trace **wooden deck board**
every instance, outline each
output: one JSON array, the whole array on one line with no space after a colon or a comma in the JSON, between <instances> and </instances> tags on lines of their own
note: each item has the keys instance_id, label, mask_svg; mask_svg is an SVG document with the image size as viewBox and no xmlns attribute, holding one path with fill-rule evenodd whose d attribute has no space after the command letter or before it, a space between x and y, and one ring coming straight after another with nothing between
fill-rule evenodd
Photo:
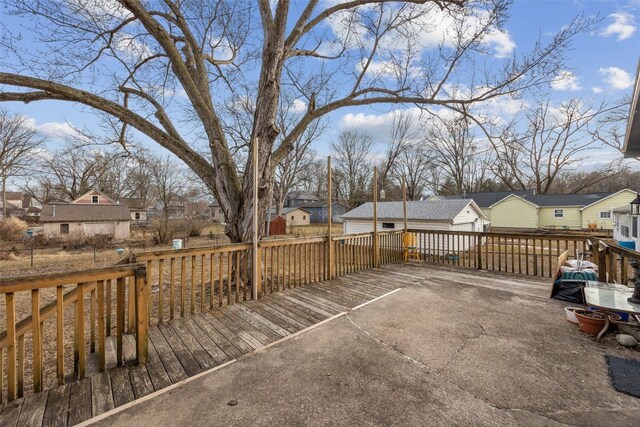
<instances>
[{"instance_id":1,"label":"wooden deck board","mask_svg":"<svg viewBox=\"0 0 640 427\"><path fill-rule=\"evenodd\" d=\"M100 372L92 377L92 388L91 392L92 400L92 410L93 416L106 412L114 408L114 404L109 373L110 372Z\"/></svg>"},{"instance_id":2,"label":"wooden deck board","mask_svg":"<svg viewBox=\"0 0 640 427\"><path fill-rule=\"evenodd\" d=\"M91 378L87 377L70 384L69 393L69 410L68 425L72 426L91 418L92 414L91 385Z\"/></svg>"},{"instance_id":3,"label":"wooden deck board","mask_svg":"<svg viewBox=\"0 0 640 427\"><path fill-rule=\"evenodd\" d=\"M69 397L70 385L63 385L49 390L44 416L42 426L45 427L66 427L68 422L69 402Z\"/></svg>"},{"instance_id":4,"label":"wooden deck board","mask_svg":"<svg viewBox=\"0 0 640 427\"><path fill-rule=\"evenodd\" d=\"M172 320L149 328L149 362L142 366L135 364L135 339L133 335L125 335L123 339L123 353L127 363L120 367L114 367L113 351L107 351L108 371L3 405L0 417L1 427L21 425L65 426L75 424L185 379L198 373L244 355L323 320L410 283L409 277L402 274L390 274L397 270L397 266L388 266L380 269L359 272L327 282L306 285L271 294L258 301L251 300ZM408 276L421 275L416 280L429 281L429 276L423 266L413 267Z\"/></svg>"},{"instance_id":5,"label":"wooden deck board","mask_svg":"<svg viewBox=\"0 0 640 427\"><path fill-rule=\"evenodd\" d=\"M171 383L175 383L188 377L186 372L180 363L172 349L157 326L153 328L150 328L149 334L151 342L155 349Z\"/></svg>"},{"instance_id":6,"label":"wooden deck board","mask_svg":"<svg viewBox=\"0 0 640 427\"><path fill-rule=\"evenodd\" d=\"M114 401L114 405L117 407L133 401L135 397L129 375L129 371L128 367L125 366L121 367L115 368L110 371L110 377L112 388L112 393Z\"/></svg>"}]
</instances>

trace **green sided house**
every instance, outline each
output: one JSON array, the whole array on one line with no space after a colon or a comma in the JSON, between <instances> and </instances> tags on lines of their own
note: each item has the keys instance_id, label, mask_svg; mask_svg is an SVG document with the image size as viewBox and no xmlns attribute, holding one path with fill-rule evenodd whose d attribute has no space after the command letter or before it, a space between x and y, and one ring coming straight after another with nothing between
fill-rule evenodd
<instances>
[{"instance_id":1,"label":"green sided house","mask_svg":"<svg viewBox=\"0 0 640 427\"><path fill-rule=\"evenodd\" d=\"M629 204L636 197L636 192L628 189L624 189L615 193L554 194L534 194L533 190L526 190L514 192L503 192L469 193L463 196L450 196L450 198L472 198L485 214L491 223L493 229L572 229L576 230L587 229L601 229L610 230L614 228L612 209Z\"/></svg>"}]
</instances>

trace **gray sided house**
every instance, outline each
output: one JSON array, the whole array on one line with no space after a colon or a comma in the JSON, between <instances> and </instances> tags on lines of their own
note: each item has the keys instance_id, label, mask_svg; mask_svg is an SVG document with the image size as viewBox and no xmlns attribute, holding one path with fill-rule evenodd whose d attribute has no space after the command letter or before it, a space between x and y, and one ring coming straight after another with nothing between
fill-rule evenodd
<instances>
[{"instance_id":1,"label":"gray sided house","mask_svg":"<svg viewBox=\"0 0 640 427\"><path fill-rule=\"evenodd\" d=\"M311 223L328 223L328 206L326 202L322 202L313 202L302 204L300 207L306 210L310 213ZM338 223L342 221L341 216L346 213L348 209L347 206L341 203L334 202L332 205L332 210L333 222Z\"/></svg>"},{"instance_id":2,"label":"gray sided house","mask_svg":"<svg viewBox=\"0 0 640 427\"><path fill-rule=\"evenodd\" d=\"M626 158L633 158L640 159L640 62L639 60L635 80L634 88L632 96L630 112L628 118L624 143L622 151Z\"/></svg>"},{"instance_id":3,"label":"gray sided house","mask_svg":"<svg viewBox=\"0 0 640 427\"><path fill-rule=\"evenodd\" d=\"M300 206L307 203L318 202L319 198L313 194L308 192L298 191L294 191L286 195L285 202L285 207L293 207Z\"/></svg>"},{"instance_id":4,"label":"gray sided house","mask_svg":"<svg viewBox=\"0 0 640 427\"><path fill-rule=\"evenodd\" d=\"M51 204L42 206L40 219L43 224L45 238L66 238L89 237L100 235L107 235L116 240L124 240L130 238L130 226L131 218L129 209L126 205L70 204Z\"/></svg>"}]
</instances>

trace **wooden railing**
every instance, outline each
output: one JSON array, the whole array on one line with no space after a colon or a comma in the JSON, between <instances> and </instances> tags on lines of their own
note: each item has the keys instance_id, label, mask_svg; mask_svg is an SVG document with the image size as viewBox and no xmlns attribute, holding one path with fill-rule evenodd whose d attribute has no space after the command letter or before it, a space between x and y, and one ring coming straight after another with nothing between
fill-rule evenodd
<instances>
[{"instance_id":1,"label":"wooden railing","mask_svg":"<svg viewBox=\"0 0 640 427\"><path fill-rule=\"evenodd\" d=\"M378 233L378 255L374 250L374 233L367 233L344 235L333 238L334 251L335 255L335 275L340 276L386 264L401 261L403 248L402 241L402 232L395 231L393 232L382 232Z\"/></svg>"},{"instance_id":2,"label":"wooden railing","mask_svg":"<svg viewBox=\"0 0 640 427\"><path fill-rule=\"evenodd\" d=\"M327 237L316 237L301 239L280 239L260 242L260 246L263 277L261 295L296 287L303 285L327 280L329 276L328 259L329 259Z\"/></svg>"},{"instance_id":3,"label":"wooden railing","mask_svg":"<svg viewBox=\"0 0 640 427\"><path fill-rule=\"evenodd\" d=\"M0 280L0 294L4 294L5 303L4 320L6 331L0 334L0 403L3 398L6 371L6 393L8 401L24 396L25 390L41 391L46 383L56 382L62 385L71 373L74 378L84 378L87 370L87 347L90 353L97 353L98 370L104 371L107 366L106 340L112 333L112 321L115 314L116 350L116 364L121 365L123 361L123 335L127 332L136 334L136 358L139 363L146 363L148 330L146 303L149 289L146 284L146 274L144 265L135 264L58 274ZM73 311L72 323L66 315L68 309ZM7 363L6 370L3 365L5 352ZM73 354L72 371L66 367L71 364ZM72 334L72 342L65 339Z\"/></svg>"},{"instance_id":4,"label":"wooden railing","mask_svg":"<svg viewBox=\"0 0 640 427\"><path fill-rule=\"evenodd\" d=\"M468 267L485 270L546 277L552 277L556 270L558 256L568 250L571 255L575 256L579 253L589 251L588 236L572 234L553 234L503 233L420 230L408 230L416 235L416 242L421 259L427 262Z\"/></svg>"},{"instance_id":5,"label":"wooden railing","mask_svg":"<svg viewBox=\"0 0 640 427\"><path fill-rule=\"evenodd\" d=\"M628 284L632 271L628 263L633 260L640 261L640 253L618 245L613 239L607 239L589 238L592 248L592 261L599 265L598 280L603 282Z\"/></svg>"},{"instance_id":6,"label":"wooden railing","mask_svg":"<svg viewBox=\"0 0 640 427\"><path fill-rule=\"evenodd\" d=\"M149 302L149 317L151 325L179 317L206 311L216 306L221 306L250 298L251 294L247 286L250 275L250 265L252 244L229 244L214 247L146 252L132 255L131 262L146 264L147 280L152 290Z\"/></svg>"}]
</instances>

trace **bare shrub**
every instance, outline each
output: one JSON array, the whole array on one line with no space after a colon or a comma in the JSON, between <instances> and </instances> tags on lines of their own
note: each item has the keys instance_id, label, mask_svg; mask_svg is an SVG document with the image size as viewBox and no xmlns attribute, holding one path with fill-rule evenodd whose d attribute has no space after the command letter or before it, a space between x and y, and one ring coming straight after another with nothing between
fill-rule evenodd
<instances>
[{"instance_id":1,"label":"bare shrub","mask_svg":"<svg viewBox=\"0 0 640 427\"><path fill-rule=\"evenodd\" d=\"M28 226L26 222L20 219L11 217L0 222L0 240L9 241L18 241L23 239L28 228Z\"/></svg>"}]
</instances>

